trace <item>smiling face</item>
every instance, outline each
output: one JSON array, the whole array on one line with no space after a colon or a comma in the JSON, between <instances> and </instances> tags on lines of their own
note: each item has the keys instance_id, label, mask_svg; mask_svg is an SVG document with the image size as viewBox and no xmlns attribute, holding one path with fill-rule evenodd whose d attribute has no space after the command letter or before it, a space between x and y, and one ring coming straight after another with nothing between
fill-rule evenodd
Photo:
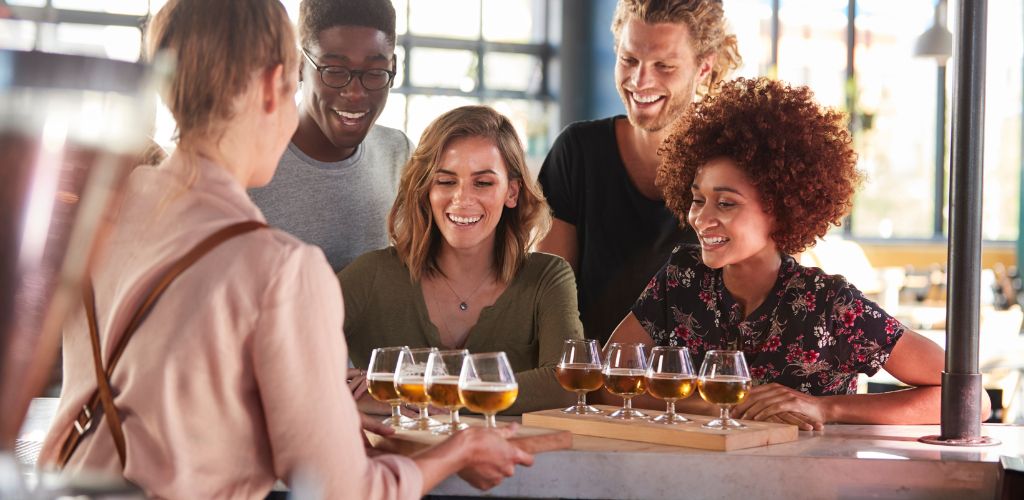
<instances>
[{"instance_id":1,"label":"smiling face","mask_svg":"<svg viewBox=\"0 0 1024 500\"><path fill-rule=\"evenodd\" d=\"M764 211L758 190L731 159L720 158L711 161L699 168L691 187L693 202L688 214L688 222L698 234L704 263L711 268L717 269L729 265L742 264L752 259L777 258L778 252L776 244L770 235L774 225L774 217Z\"/></svg>"},{"instance_id":2,"label":"smiling face","mask_svg":"<svg viewBox=\"0 0 1024 500\"><path fill-rule=\"evenodd\" d=\"M698 61L693 51L691 39L685 24L669 23L648 24L640 20L630 17L624 23L618 39L615 75L618 91L625 106L630 123L634 126L651 132L660 131L680 118L694 98L697 85L710 74L712 55Z\"/></svg>"},{"instance_id":3,"label":"smiling face","mask_svg":"<svg viewBox=\"0 0 1024 500\"><path fill-rule=\"evenodd\" d=\"M429 189L429 200L434 221L443 237L442 250L476 250L493 252L496 229L506 206L513 209L517 203L519 191L519 181L509 179L507 166L495 142L484 137L463 137L451 141L442 152L436 173Z\"/></svg>"},{"instance_id":4,"label":"smiling face","mask_svg":"<svg viewBox=\"0 0 1024 500\"><path fill-rule=\"evenodd\" d=\"M304 59L302 73L302 113L299 133L304 136L295 140L305 146L316 145L307 154L326 161L336 161L349 157L365 138L370 128L384 109L389 93L389 86L379 90L366 90L355 76L344 88L337 89L326 86L315 67ZM340 66L353 70L385 69L394 71L394 47L388 41L384 32L373 28L358 26L337 26L320 31L315 45L306 48L310 56L319 66Z\"/></svg>"}]
</instances>

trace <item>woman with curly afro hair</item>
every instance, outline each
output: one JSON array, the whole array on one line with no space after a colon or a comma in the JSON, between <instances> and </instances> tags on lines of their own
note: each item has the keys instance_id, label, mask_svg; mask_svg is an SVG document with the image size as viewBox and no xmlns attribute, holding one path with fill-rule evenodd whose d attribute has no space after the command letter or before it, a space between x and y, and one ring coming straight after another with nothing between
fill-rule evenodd
<instances>
[{"instance_id":1,"label":"woman with curly afro hair","mask_svg":"<svg viewBox=\"0 0 1024 500\"><path fill-rule=\"evenodd\" d=\"M687 346L697 366L712 349L740 350L745 354L754 386L732 414L741 418L794 424L805 430L820 429L824 423L921 424L938 422L940 414L940 383L944 357L942 348L899 323L842 277L799 265L791 255L807 249L850 211L855 190L862 181L843 113L819 107L808 87L792 87L772 79L738 79L724 84L718 95L705 97L663 145L657 181L669 208L696 231L700 244L678 246L611 337L611 341ZM858 373L873 374L882 368L912 388L884 394L856 394ZM680 403L686 412L717 414L717 408L695 397ZM658 400L637 400L639 406L660 407Z\"/></svg>"}]
</instances>

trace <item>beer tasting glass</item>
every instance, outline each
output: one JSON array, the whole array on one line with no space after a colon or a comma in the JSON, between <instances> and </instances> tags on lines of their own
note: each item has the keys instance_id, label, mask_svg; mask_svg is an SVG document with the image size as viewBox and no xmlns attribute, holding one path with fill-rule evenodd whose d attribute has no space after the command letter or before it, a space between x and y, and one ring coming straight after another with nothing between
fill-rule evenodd
<instances>
[{"instance_id":1,"label":"beer tasting glass","mask_svg":"<svg viewBox=\"0 0 1024 500\"><path fill-rule=\"evenodd\" d=\"M399 357L398 367L395 373L394 384L401 399L407 403L415 405L419 408L419 417L404 428L418 430L429 430L442 424L438 421L429 417L428 407L430 400L425 388L424 378L428 359L431 353L437 352L437 348L417 348L403 351Z\"/></svg>"},{"instance_id":2,"label":"beer tasting glass","mask_svg":"<svg viewBox=\"0 0 1024 500\"><path fill-rule=\"evenodd\" d=\"M493 352L491 353L471 354L466 359L462 367L459 380L459 396L466 408L485 415L485 427L496 428L495 414L508 408L514 403L518 394L518 385L505 352Z\"/></svg>"},{"instance_id":3,"label":"beer tasting glass","mask_svg":"<svg viewBox=\"0 0 1024 500\"><path fill-rule=\"evenodd\" d=\"M697 383L699 393L706 402L720 406L720 417L710 421L702 426L706 428L726 430L746 428L745 425L729 417L731 407L741 403L747 396L751 388L751 379L743 352L726 350L709 350L706 355L701 367Z\"/></svg>"},{"instance_id":4,"label":"beer tasting glass","mask_svg":"<svg viewBox=\"0 0 1024 500\"><path fill-rule=\"evenodd\" d=\"M432 433L436 434L452 434L456 431L468 428L467 424L460 422L459 417L459 410L462 406L458 391L459 375L465 359L468 355L468 350L444 350L431 352L428 357L424 380L428 397L433 405L446 408L450 413L449 423L436 428Z\"/></svg>"},{"instance_id":5,"label":"beer tasting glass","mask_svg":"<svg viewBox=\"0 0 1024 500\"><path fill-rule=\"evenodd\" d=\"M632 408L631 399L644 393L646 389L645 377L646 361L643 344L619 343L613 343L608 346L603 371L605 389L612 394L622 397L624 401L623 407L610 414L609 418L626 420L647 418L646 414Z\"/></svg>"},{"instance_id":6,"label":"beer tasting glass","mask_svg":"<svg viewBox=\"0 0 1024 500\"><path fill-rule=\"evenodd\" d=\"M401 347L393 347L377 348L372 351L367 374L367 390L375 400L391 405L391 416L382 422L394 428L400 428L412 424L414 420L401 414L400 410L401 400L394 383L395 373L398 363L400 354L409 348L401 345Z\"/></svg>"},{"instance_id":7,"label":"beer tasting glass","mask_svg":"<svg viewBox=\"0 0 1024 500\"><path fill-rule=\"evenodd\" d=\"M577 396L577 403L561 411L579 415L588 414L598 414L603 412L592 406L586 405L586 393L602 388L603 383L602 366L597 341L590 339L579 340L575 339L567 339L564 343L560 361L556 369L556 377L561 386L567 391L576 392Z\"/></svg>"},{"instance_id":8,"label":"beer tasting glass","mask_svg":"<svg viewBox=\"0 0 1024 500\"><path fill-rule=\"evenodd\" d=\"M668 424L687 423L693 421L675 412L675 404L677 400L685 399L693 393L696 383L689 352L686 347L666 346L656 346L651 352L649 364L645 375L648 393L652 396L666 401L667 408L666 413L653 419L653 422Z\"/></svg>"}]
</instances>

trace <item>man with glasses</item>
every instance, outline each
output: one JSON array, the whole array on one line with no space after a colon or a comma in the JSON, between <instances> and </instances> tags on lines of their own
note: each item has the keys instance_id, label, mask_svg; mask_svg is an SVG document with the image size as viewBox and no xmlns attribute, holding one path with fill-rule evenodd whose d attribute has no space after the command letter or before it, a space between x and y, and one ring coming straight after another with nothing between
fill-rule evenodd
<instances>
[{"instance_id":1,"label":"man with glasses","mask_svg":"<svg viewBox=\"0 0 1024 500\"><path fill-rule=\"evenodd\" d=\"M361 253L387 246L386 217L395 198L401 169L411 154L411 143L403 132L374 124L385 106L395 75L396 14L390 0L303 0L300 5L299 28L303 57L300 73L301 98L299 124L270 184L249 193L270 224L322 248L334 270L339 271Z\"/></svg>"}]
</instances>

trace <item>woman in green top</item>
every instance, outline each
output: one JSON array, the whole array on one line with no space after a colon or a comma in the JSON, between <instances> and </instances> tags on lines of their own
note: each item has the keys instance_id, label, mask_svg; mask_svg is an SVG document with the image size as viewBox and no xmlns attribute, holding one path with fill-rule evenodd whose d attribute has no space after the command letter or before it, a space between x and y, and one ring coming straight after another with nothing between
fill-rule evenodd
<instances>
[{"instance_id":1,"label":"woman in green top","mask_svg":"<svg viewBox=\"0 0 1024 500\"><path fill-rule=\"evenodd\" d=\"M506 351L519 384L519 398L506 414L565 406L573 397L557 384L554 374L564 340L582 338L572 268L560 257L529 251L535 241L546 233L550 223L549 209L536 183L530 179L521 142L508 119L487 106L464 106L445 113L429 125L402 174L397 197L389 217L389 235L393 246L362 255L339 273L345 304L344 330L354 365L365 370L373 348L400 345L412 347L464 348L472 352Z\"/></svg>"}]
</instances>

